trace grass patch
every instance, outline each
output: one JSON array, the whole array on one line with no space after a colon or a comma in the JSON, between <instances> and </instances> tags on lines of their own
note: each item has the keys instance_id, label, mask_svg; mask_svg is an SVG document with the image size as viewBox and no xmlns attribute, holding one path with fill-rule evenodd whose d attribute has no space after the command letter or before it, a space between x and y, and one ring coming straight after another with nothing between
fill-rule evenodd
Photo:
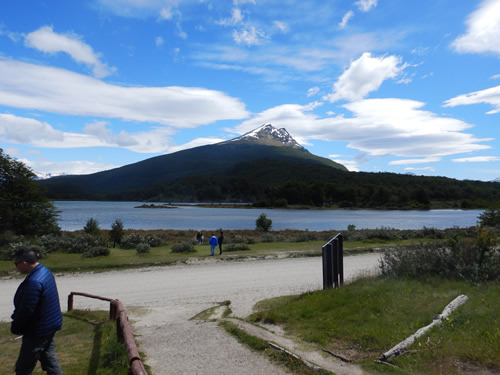
<instances>
[{"instance_id":1,"label":"grass patch","mask_svg":"<svg viewBox=\"0 0 500 375\"><path fill-rule=\"evenodd\" d=\"M297 296L281 297L261 302L256 307L258 312L251 316L250 320L282 325L288 333L354 360L373 373L418 374L435 374L486 371L497 374L500 370L500 318L498 314L500 307L500 283L490 283L474 286L464 282L437 280L420 281L400 280L390 280L379 277L362 279L339 289L308 293ZM401 369L397 370L384 366L374 364L373 360L420 328L430 323L435 315L440 313L449 302L460 294L466 294L470 299L453 314L449 321L434 329L411 347L412 353L390 360Z\"/></svg>"},{"instance_id":2,"label":"grass patch","mask_svg":"<svg viewBox=\"0 0 500 375\"><path fill-rule=\"evenodd\" d=\"M265 353L270 359L272 361L287 368L291 373L301 375L326 375L331 374L331 372L323 371L313 371L300 361L288 355L270 347L266 341L254 336L248 334L244 331L240 329L232 322L225 321L220 324L227 332L233 336L242 344L257 352Z\"/></svg>"},{"instance_id":3,"label":"grass patch","mask_svg":"<svg viewBox=\"0 0 500 375\"><path fill-rule=\"evenodd\" d=\"M109 320L109 312L105 311L71 310L63 315L63 329L56 334L56 350L64 374L81 375L95 374L100 375L128 374L128 362L124 343L117 342L115 322ZM10 333L10 323L0 322L0 362L5 374L14 373L14 366L22 340L15 340L15 336ZM45 374L38 363L33 375Z\"/></svg>"},{"instance_id":4,"label":"grass patch","mask_svg":"<svg viewBox=\"0 0 500 375\"><path fill-rule=\"evenodd\" d=\"M190 259L202 259L210 256L210 248L208 244L195 245L192 252L171 252L177 243L192 241L196 235L196 231L158 230L154 231L134 231L144 238L148 236L156 236L169 245L151 247L150 252L138 254L135 249L109 248L110 252L109 256L100 256L84 258L78 253L69 253L57 251L50 252L47 257L42 259L43 263L54 272L78 272L101 271L156 266L162 266L186 261ZM225 258L256 257L274 256L286 252L292 256L320 256L322 247L325 243L337 233L332 231L317 232L293 230L274 231L263 233L252 230L226 231L227 242L223 247ZM412 239L400 239L393 236L388 240L365 241L356 237L356 239L344 241L344 249L346 255L378 250L385 247L404 246L420 242L422 238L421 231L415 233ZM14 268L11 260L1 260L0 261L0 275L14 274ZM294 242L298 237L307 239L299 242ZM237 243L238 239L243 240L242 244ZM240 244L247 246L239 248Z\"/></svg>"}]
</instances>

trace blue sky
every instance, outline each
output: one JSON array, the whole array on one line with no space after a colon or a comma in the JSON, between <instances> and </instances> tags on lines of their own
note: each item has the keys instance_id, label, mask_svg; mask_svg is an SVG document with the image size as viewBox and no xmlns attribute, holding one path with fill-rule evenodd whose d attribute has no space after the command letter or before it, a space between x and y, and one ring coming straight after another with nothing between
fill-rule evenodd
<instances>
[{"instance_id":1,"label":"blue sky","mask_svg":"<svg viewBox=\"0 0 500 375\"><path fill-rule=\"evenodd\" d=\"M488 181L500 177L499 129L500 113L500 0L466 1L440 0L305 0L244 0L222 1L198 0L55 0L37 1L1 0L0 5L0 149L26 163L39 175L92 173L192 147L231 139L267 123L283 128L312 153L338 161L353 171L408 173Z\"/></svg>"}]
</instances>

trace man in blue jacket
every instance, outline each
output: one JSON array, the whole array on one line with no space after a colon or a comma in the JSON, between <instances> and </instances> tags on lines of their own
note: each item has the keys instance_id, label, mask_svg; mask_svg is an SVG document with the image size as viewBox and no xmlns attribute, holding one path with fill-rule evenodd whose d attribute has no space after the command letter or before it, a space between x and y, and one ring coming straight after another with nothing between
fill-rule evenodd
<instances>
[{"instance_id":1,"label":"man in blue jacket","mask_svg":"<svg viewBox=\"0 0 500 375\"><path fill-rule=\"evenodd\" d=\"M38 262L37 256L33 249L26 248L15 252L14 261L17 271L27 275L18 288L14 297L14 305L15 309L12 315L11 332L18 335L23 335L21 349L15 367L16 375L27 375L31 374L38 360L42 363L42 369L51 375L61 375L62 373L55 350L55 333L62 328L62 316L57 288L54 277L50 271L42 264Z\"/></svg>"}]
</instances>

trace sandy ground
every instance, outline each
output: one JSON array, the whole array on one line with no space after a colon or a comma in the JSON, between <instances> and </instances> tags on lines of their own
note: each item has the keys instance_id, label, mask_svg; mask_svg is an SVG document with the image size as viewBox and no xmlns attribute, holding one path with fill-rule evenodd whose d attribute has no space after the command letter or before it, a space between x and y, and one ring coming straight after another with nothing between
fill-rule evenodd
<instances>
[{"instance_id":1,"label":"sandy ground","mask_svg":"<svg viewBox=\"0 0 500 375\"><path fill-rule=\"evenodd\" d=\"M322 288L322 266L320 257L270 260L225 261L217 256L189 265L174 266L96 273L56 275L62 309L66 312L67 296L72 290L119 299L123 303L133 324L140 348L146 355L146 361L156 375L169 374L285 374L284 370L275 366L264 357L242 346L215 323L189 319L200 312L226 300L230 300L234 317L245 317L250 314L255 303L263 299L283 295L296 294ZM374 272L378 263L379 253L344 257L344 269L346 282L360 274ZM12 298L21 279L0 279L0 320L9 321L13 309ZM108 303L75 296L75 308L91 308L108 309Z\"/></svg>"}]
</instances>

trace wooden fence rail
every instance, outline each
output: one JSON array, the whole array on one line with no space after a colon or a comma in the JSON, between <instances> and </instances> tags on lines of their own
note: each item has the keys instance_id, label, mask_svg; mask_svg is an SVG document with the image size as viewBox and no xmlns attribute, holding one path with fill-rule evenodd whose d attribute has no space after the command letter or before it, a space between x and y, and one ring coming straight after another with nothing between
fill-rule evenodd
<instances>
[{"instance_id":1,"label":"wooden fence rail","mask_svg":"<svg viewBox=\"0 0 500 375\"><path fill-rule=\"evenodd\" d=\"M68 311L73 310L74 297L75 295L106 301L110 303L110 320L116 321L117 335L118 339L124 342L127 353L128 360L130 371L132 375L147 375L134 339L133 332L129 322L123 305L119 300L80 292L71 292L68 296Z\"/></svg>"}]
</instances>

